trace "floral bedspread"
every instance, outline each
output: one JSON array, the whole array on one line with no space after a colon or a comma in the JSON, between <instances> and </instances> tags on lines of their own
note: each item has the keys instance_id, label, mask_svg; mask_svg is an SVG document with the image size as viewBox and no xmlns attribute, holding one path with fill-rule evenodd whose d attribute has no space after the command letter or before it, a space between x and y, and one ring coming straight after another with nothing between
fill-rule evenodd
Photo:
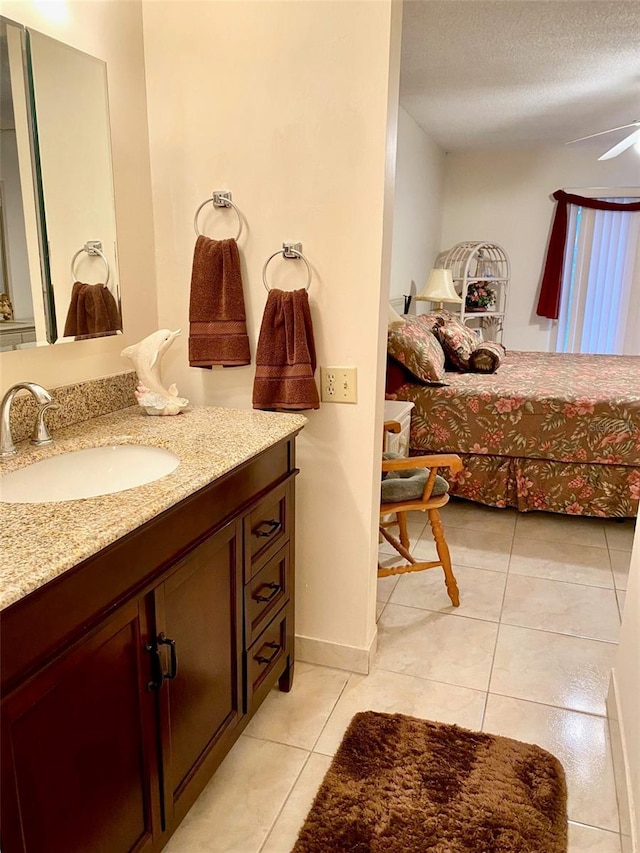
<instances>
[{"instance_id":1,"label":"floral bedspread","mask_svg":"<svg viewBox=\"0 0 640 853\"><path fill-rule=\"evenodd\" d=\"M546 509L558 512L595 515L635 515L640 497L640 357L578 355L531 352L509 352L495 375L446 373L447 387L404 384L391 397L416 403L412 413L410 448L412 453L447 451L467 456L465 468L452 488L452 493L498 506L514 505L522 509ZM610 467L606 475L600 466Z\"/></svg>"}]
</instances>

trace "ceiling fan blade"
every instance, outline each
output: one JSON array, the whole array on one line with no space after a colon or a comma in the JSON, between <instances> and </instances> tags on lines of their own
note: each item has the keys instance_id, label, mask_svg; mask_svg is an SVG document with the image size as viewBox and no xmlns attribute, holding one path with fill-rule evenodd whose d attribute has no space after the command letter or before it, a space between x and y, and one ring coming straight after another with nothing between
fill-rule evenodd
<instances>
[{"instance_id":1,"label":"ceiling fan blade","mask_svg":"<svg viewBox=\"0 0 640 853\"><path fill-rule=\"evenodd\" d=\"M602 155L597 159L600 161L614 158L633 145L636 141L640 141L640 128L633 132Z\"/></svg>"},{"instance_id":2,"label":"ceiling fan blade","mask_svg":"<svg viewBox=\"0 0 640 853\"><path fill-rule=\"evenodd\" d=\"M571 144L589 139L612 132L631 127L636 127L640 125L640 120L626 125L606 130L593 134L583 137L572 140L564 144Z\"/></svg>"}]
</instances>

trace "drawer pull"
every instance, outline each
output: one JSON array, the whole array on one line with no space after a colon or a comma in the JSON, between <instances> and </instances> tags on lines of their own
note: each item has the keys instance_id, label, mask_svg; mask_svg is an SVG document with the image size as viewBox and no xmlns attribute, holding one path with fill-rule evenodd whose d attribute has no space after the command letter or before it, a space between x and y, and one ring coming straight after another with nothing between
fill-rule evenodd
<instances>
[{"instance_id":1,"label":"drawer pull","mask_svg":"<svg viewBox=\"0 0 640 853\"><path fill-rule=\"evenodd\" d=\"M261 585L252 595L252 597L256 602L265 603L269 602L275 598L282 589L281 584L270 582ZM265 588L271 590L267 595L264 595L259 591L265 589Z\"/></svg>"},{"instance_id":2,"label":"drawer pull","mask_svg":"<svg viewBox=\"0 0 640 853\"><path fill-rule=\"evenodd\" d=\"M266 642L260 650L259 653L254 656L254 660L258 663L264 665L270 664L278 655L282 647L279 643L271 642ZM263 650L268 648L273 650L271 654L267 657L265 657L261 654Z\"/></svg>"},{"instance_id":3,"label":"drawer pull","mask_svg":"<svg viewBox=\"0 0 640 853\"><path fill-rule=\"evenodd\" d=\"M257 525L253 532L256 537L269 537L280 531L282 528L282 523L277 520L274 519L270 520L264 520Z\"/></svg>"}]
</instances>

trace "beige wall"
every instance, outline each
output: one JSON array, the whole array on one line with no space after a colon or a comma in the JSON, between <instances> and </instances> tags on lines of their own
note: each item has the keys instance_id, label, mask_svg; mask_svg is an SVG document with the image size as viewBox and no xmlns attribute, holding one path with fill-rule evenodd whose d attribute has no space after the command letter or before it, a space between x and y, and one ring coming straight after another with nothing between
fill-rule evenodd
<instances>
[{"instance_id":1,"label":"beige wall","mask_svg":"<svg viewBox=\"0 0 640 853\"><path fill-rule=\"evenodd\" d=\"M319 364L358 367L358 405L325 405L311 413L298 445L297 614L298 651L305 657L337 655L335 661L360 666L375 635L376 508L382 396L380 302L388 296L388 278L384 278L383 207L390 163L386 160L388 120L393 129L388 150L395 152L399 35L400 5L389 2L268 2L145 2L144 19L160 324L185 330L165 359L166 374L192 402L250 408L254 366L206 371L187 367L188 298L194 240L194 210L214 190L231 190L246 223L240 241L249 334L254 355L266 295L260 275L265 260L287 240L300 240L314 272L310 298ZM302 264L284 260L269 266L270 283L289 289L304 284ZM204 232L218 239L235 234L235 215L213 211L200 219ZM387 114L391 43L394 47L392 113Z\"/></svg>"},{"instance_id":2,"label":"beige wall","mask_svg":"<svg viewBox=\"0 0 640 853\"><path fill-rule=\"evenodd\" d=\"M539 284L554 207L549 195L561 188L638 185L639 158L633 149L610 161L597 162L597 158L603 149L601 145L582 147L558 147L529 150L453 153L447 155L441 248L447 249L459 242L470 240L484 240L496 242L505 248L513 266L504 339L505 346L523 350L546 351L549 347L553 322L535 315Z\"/></svg>"},{"instance_id":3,"label":"beige wall","mask_svg":"<svg viewBox=\"0 0 640 853\"><path fill-rule=\"evenodd\" d=\"M445 153L427 134L404 109L400 108L399 112L393 235L392 261L390 293L393 300L406 294L419 292L425 283L436 256L441 247L441 234L445 165ZM395 309L401 311L403 303L394 301Z\"/></svg>"},{"instance_id":4,"label":"beige wall","mask_svg":"<svg viewBox=\"0 0 640 853\"><path fill-rule=\"evenodd\" d=\"M121 336L41 347L0 354L0 391L17 381L27 379L51 387L130 369L131 365L119 356L121 349L157 328L153 233L145 91L141 4L136 0L121 2L72 0L62 3L39 4L33 0L3 0L2 11L3 15L107 61L109 86L119 263L125 333Z\"/></svg>"}]
</instances>

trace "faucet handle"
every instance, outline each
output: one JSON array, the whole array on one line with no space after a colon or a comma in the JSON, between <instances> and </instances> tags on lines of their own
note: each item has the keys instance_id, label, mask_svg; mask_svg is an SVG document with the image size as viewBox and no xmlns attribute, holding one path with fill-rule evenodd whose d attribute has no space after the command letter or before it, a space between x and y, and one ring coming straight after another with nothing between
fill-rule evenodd
<instances>
[{"instance_id":1,"label":"faucet handle","mask_svg":"<svg viewBox=\"0 0 640 853\"><path fill-rule=\"evenodd\" d=\"M44 414L51 409L58 409L59 405L52 401L40 406L37 415L31 440L31 444L38 446L43 446L54 442L44 421Z\"/></svg>"}]
</instances>

